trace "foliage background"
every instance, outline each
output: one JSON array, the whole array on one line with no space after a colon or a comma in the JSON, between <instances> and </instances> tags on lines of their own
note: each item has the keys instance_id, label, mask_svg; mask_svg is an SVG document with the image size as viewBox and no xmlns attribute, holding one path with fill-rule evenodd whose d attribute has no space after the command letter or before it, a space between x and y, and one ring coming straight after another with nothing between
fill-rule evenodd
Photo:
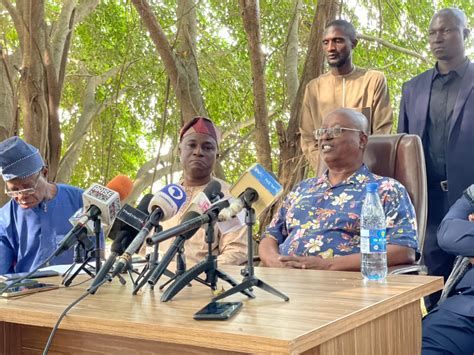
<instances>
[{"instance_id":1,"label":"foliage background","mask_svg":"<svg viewBox=\"0 0 474 355\"><path fill-rule=\"evenodd\" d=\"M176 160L176 154L167 154L177 145L176 138L181 122L180 109L177 101L169 87L166 71L153 43L133 5L129 1L101 0L88 17L76 27L69 54L66 77L60 105L60 117L63 155L71 143L71 133L85 109L84 96L88 80L115 68L119 71L96 88L95 99L98 103L108 102L104 109L94 117L79 159L69 183L85 188L95 181L105 183L116 174L124 174L134 178L139 168L149 160L161 156L158 168ZM200 84L209 116L221 127L226 137L221 147L223 168L228 182L234 182L248 166L255 162L255 145L250 134L252 129L253 107L252 77L246 37L237 0L198 0L195 4L197 19L196 57L198 62ZM407 80L432 66L433 60L430 56L426 40L427 29L432 14L439 8L458 5L469 17L469 23L473 23L474 5L471 0L449 1L399 0L343 1L339 16L353 22L358 32L378 38L426 57L425 61L386 47L376 42L361 39L353 57L357 66L382 70L387 77L396 118L398 114L401 85ZM287 44L288 28L294 1L286 0L261 0L260 13L262 43L266 61L265 74L273 161L276 168L279 145L274 123L278 120L289 121L290 109L285 81L285 49ZM298 69L301 74L307 51L310 28L313 20L316 1L301 0L298 39ZM176 1L157 0L150 3L159 22L171 43L176 40ZM8 12L0 6L0 43L5 53L12 55L18 47L18 38ZM57 20L63 2L56 0L45 1L45 19L51 25ZM179 178L179 168L176 163L166 174L160 175L154 189ZM469 55L474 54L472 36L467 45Z\"/></svg>"}]
</instances>

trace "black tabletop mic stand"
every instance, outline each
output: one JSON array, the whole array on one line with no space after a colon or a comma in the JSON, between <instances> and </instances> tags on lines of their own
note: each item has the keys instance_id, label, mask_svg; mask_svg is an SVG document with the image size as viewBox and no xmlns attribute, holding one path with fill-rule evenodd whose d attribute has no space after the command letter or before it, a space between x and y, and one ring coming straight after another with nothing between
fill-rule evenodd
<instances>
[{"instance_id":1,"label":"black tabletop mic stand","mask_svg":"<svg viewBox=\"0 0 474 355\"><path fill-rule=\"evenodd\" d=\"M214 224L217 217L217 212L208 224L206 231L206 241L208 245L208 254L206 259L195 265L180 276L166 289L161 298L162 303L170 300L180 291L194 279L208 286L214 291L217 289L217 279L219 278L227 282L232 286L236 286L237 283L231 276L217 268L217 257L212 254L212 245L214 241ZM248 290L242 290L241 292L250 298L254 298L253 293ZM204 280L199 278L199 274L206 273L206 279Z\"/></svg>"},{"instance_id":2,"label":"black tabletop mic stand","mask_svg":"<svg viewBox=\"0 0 474 355\"><path fill-rule=\"evenodd\" d=\"M255 286L276 296L281 298L285 301L289 301L289 297L256 277L254 272L253 257L253 241L252 232L256 219L255 211L252 207L252 203L258 199L258 195L256 194L252 198L244 200L244 205L246 212L245 221L247 226L248 248L248 262L245 268L241 270L241 273L244 277L241 283L213 298L213 302L224 298L236 293L245 291L246 290L250 290Z\"/></svg>"}]
</instances>

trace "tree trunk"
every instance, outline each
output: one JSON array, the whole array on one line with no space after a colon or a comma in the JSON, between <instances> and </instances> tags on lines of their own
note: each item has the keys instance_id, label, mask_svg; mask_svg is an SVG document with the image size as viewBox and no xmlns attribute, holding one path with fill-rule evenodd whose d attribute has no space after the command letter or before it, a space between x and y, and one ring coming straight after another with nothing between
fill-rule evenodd
<instances>
[{"instance_id":1,"label":"tree trunk","mask_svg":"<svg viewBox=\"0 0 474 355\"><path fill-rule=\"evenodd\" d=\"M18 118L18 99L16 93L16 86L14 68L14 62L18 67L19 55L18 51L12 55L8 56L0 45L0 99L0 110L2 119L0 119L0 142L13 135L17 134ZM0 178L0 206L3 206L9 199L9 197L3 193L4 189L4 184L3 179Z\"/></svg>"},{"instance_id":2,"label":"tree trunk","mask_svg":"<svg viewBox=\"0 0 474 355\"><path fill-rule=\"evenodd\" d=\"M23 118L24 136L25 140L38 148L45 159L46 163L50 163L47 154L48 120L48 112L45 71L43 64L43 57L45 50L45 42L44 1L19 0L17 3L17 9L21 20L22 28L17 30L22 52L22 64L20 74L20 105Z\"/></svg>"},{"instance_id":3,"label":"tree trunk","mask_svg":"<svg viewBox=\"0 0 474 355\"><path fill-rule=\"evenodd\" d=\"M145 25L163 63L168 76L181 109L181 123L187 122L194 117L199 115L208 116L199 82L199 75L197 62L196 43L196 30L197 24L195 7L196 3L192 0L179 0L177 4L177 26L178 30L175 50L171 45L147 0L132 0L132 2ZM146 179L137 174L139 182L135 184L133 195L138 187L145 185L144 181L151 183L152 177L147 176ZM214 170L215 174L224 180L223 169L218 161Z\"/></svg>"},{"instance_id":4,"label":"tree trunk","mask_svg":"<svg viewBox=\"0 0 474 355\"><path fill-rule=\"evenodd\" d=\"M337 2L333 0L319 0L317 6L313 22L311 28L308 51L298 89L295 99L292 105L290 119L286 131L283 122L277 122L277 131L279 138L280 149L279 168L278 177L287 192L292 189L295 183L304 179L306 163L301 151L299 127L302 101L307 83L321 74L324 67L324 57L322 45L322 37L326 24L334 18L337 11Z\"/></svg>"},{"instance_id":5,"label":"tree trunk","mask_svg":"<svg viewBox=\"0 0 474 355\"><path fill-rule=\"evenodd\" d=\"M198 115L208 116L206 111L199 80L196 46L197 29L196 8L196 2L193 0L177 0L177 36L175 48L176 55L179 60L181 71L179 80L183 80L184 75L186 86L182 88L188 97L189 103L193 108L192 114L182 112L182 123L186 122Z\"/></svg>"},{"instance_id":6,"label":"tree trunk","mask_svg":"<svg viewBox=\"0 0 474 355\"><path fill-rule=\"evenodd\" d=\"M195 55L195 48L191 47L195 44L195 29L196 17L194 9L195 3L190 0L182 0L178 1L178 12L182 12L183 16L179 21L178 27L180 28L178 35L179 47L181 50L188 46L189 50L176 54L173 49L161 26L158 22L151 7L146 0L132 0L132 2L145 25L164 65L177 99L180 105L181 110L182 120L186 121L197 115L207 115L198 79L198 72ZM181 61L184 57L185 62Z\"/></svg>"},{"instance_id":7,"label":"tree trunk","mask_svg":"<svg viewBox=\"0 0 474 355\"><path fill-rule=\"evenodd\" d=\"M255 122L255 138L257 161L268 170L272 172L271 147L269 137L268 113L266 103L265 63L265 60L261 45L261 37L259 16L260 16L258 0L239 0L239 4L241 10L244 28L247 35L248 47L251 64L253 83Z\"/></svg>"},{"instance_id":8,"label":"tree trunk","mask_svg":"<svg viewBox=\"0 0 474 355\"><path fill-rule=\"evenodd\" d=\"M287 106L291 109L297 95L299 85L298 68L298 62L299 38L298 36L299 24L301 16L300 14L302 5L301 0L293 0L293 14L289 23L285 54L285 75L287 90Z\"/></svg>"},{"instance_id":9,"label":"tree trunk","mask_svg":"<svg viewBox=\"0 0 474 355\"><path fill-rule=\"evenodd\" d=\"M72 31L76 23L75 18L76 10L79 9L79 17L82 21L97 5L98 0L84 0L77 9L76 0L65 0L57 23L52 26L53 32L47 27L44 17L44 0L17 0L15 6L8 0L1 0L11 17L18 35L21 50L20 87L19 100L24 130L24 139L31 144L38 147L46 163L49 167L49 179L55 180L59 165L62 143L59 116L59 107Z\"/></svg>"},{"instance_id":10,"label":"tree trunk","mask_svg":"<svg viewBox=\"0 0 474 355\"><path fill-rule=\"evenodd\" d=\"M18 126L18 108L17 85L17 78L15 66L19 68L21 59L18 51L9 56L0 45L0 99L0 110L2 119L0 121L0 142L11 136L17 134Z\"/></svg>"}]
</instances>

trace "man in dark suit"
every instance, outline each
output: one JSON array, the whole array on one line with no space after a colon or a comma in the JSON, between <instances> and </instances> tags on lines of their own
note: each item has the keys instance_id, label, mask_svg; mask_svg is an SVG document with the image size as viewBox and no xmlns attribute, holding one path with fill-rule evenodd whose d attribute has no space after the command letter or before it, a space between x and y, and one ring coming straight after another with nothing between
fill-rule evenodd
<instances>
[{"instance_id":1,"label":"man in dark suit","mask_svg":"<svg viewBox=\"0 0 474 355\"><path fill-rule=\"evenodd\" d=\"M438 240L441 248L454 255L460 255L466 257L461 263L456 263L456 267L446 286L451 286L452 290L444 301L435 309L427 315L423 321L423 355L440 354L474 354L474 269L472 265L474 261L474 185L471 185L451 208L441 224L438 233Z\"/></svg>"},{"instance_id":2,"label":"man in dark suit","mask_svg":"<svg viewBox=\"0 0 474 355\"><path fill-rule=\"evenodd\" d=\"M461 10L454 8L445 8L434 14L429 27L429 40L430 48L437 61L435 67L408 81L403 89L398 127L398 131L418 135L422 138L426 160L428 183L428 220L423 255L424 262L428 269L428 274L448 277L452 269L454 258L439 248L436 237L436 232L439 224L451 205L459 198L463 190L469 186L474 179L473 149L474 139L474 64L465 56L465 42L469 35L466 16ZM430 296L426 303L429 309L438 302L440 291Z\"/></svg>"}]
</instances>

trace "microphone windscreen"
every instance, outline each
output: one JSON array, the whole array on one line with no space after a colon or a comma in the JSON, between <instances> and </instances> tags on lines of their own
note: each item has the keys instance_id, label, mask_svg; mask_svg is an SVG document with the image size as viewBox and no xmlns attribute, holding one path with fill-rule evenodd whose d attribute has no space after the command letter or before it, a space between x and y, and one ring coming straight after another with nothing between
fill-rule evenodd
<instances>
[{"instance_id":1,"label":"microphone windscreen","mask_svg":"<svg viewBox=\"0 0 474 355\"><path fill-rule=\"evenodd\" d=\"M128 177L123 175L118 175L109 181L109 182L106 186L106 187L119 193L121 201L125 200L131 192L133 188L133 184L132 180Z\"/></svg>"},{"instance_id":2,"label":"microphone windscreen","mask_svg":"<svg viewBox=\"0 0 474 355\"><path fill-rule=\"evenodd\" d=\"M176 214L186 200L186 194L182 187L178 185L174 184L169 184L162 189L154 195L149 204L148 210L151 214L156 208L160 208L163 216L161 220L166 220L170 218Z\"/></svg>"},{"instance_id":3,"label":"microphone windscreen","mask_svg":"<svg viewBox=\"0 0 474 355\"><path fill-rule=\"evenodd\" d=\"M211 202L214 202L221 197L221 184L216 180L211 180L208 185L204 188L203 193L208 197Z\"/></svg>"},{"instance_id":4,"label":"microphone windscreen","mask_svg":"<svg viewBox=\"0 0 474 355\"><path fill-rule=\"evenodd\" d=\"M221 192L221 185L217 180L212 180L205 188L194 196L191 202L183 212L183 216L187 214L188 212L193 211L197 212L201 214L205 213L209 208L215 201L219 200Z\"/></svg>"},{"instance_id":5,"label":"microphone windscreen","mask_svg":"<svg viewBox=\"0 0 474 355\"><path fill-rule=\"evenodd\" d=\"M244 204L242 200L240 199L233 199L230 203L229 207L227 208L222 209L219 213L218 218L219 221L226 221L231 219L237 215L244 208Z\"/></svg>"}]
</instances>

